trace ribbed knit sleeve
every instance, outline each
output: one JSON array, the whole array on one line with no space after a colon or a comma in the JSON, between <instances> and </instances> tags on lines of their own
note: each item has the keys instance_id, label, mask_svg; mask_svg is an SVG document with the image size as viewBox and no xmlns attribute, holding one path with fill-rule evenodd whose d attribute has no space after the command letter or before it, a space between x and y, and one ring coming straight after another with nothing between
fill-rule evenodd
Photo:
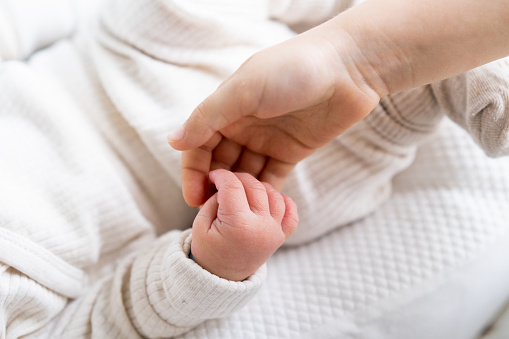
<instances>
[{"instance_id":1,"label":"ribbed knit sleeve","mask_svg":"<svg viewBox=\"0 0 509 339\"><path fill-rule=\"evenodd\" d=\"M432 85L433 91L442 110L454 121L466 130L487 155L495 157L509 154L509 59L505 58L480 67Z\"/></svg>"},{"instance_id":2,"label":"ribbed knit sleeve","mask_svg":"<svg viewBox=\"0 0 509 339\"><path fill-rule=\"evenodd\" d=\"M259 288L265 277L265 266L261 267L254 275L242 282L232 282L213 275L188 258L191 240L190 231L173 231L161 237L150 247L133 255L119 264L112 274L106 276L82 295L67 305L67 298L51 289L46 287L10 266L0 263L0 320L2 337L9 338L31 335L53 338L87 338L91 336L98 338L166 338L184 333L205 320L227 316L247 302ZM49 269L46 274L55 274Z\"/></svg>"},{"instance_id":3,"label":"ribbed knit sleeve","mask_svg":"<svg viewBox=\"0 0 509 339\"><path fill-rule=\"evenodd\" d=\"M91 288L90 292L72 302L67 308L53 328L51 337L64 338L87 338L91 333L98 338L152 338L171 337L185 332L207 319L223 317L227 316L247 302L259 288L265 276L265 267L260 268L257 272L245 281L237 282L228 281L213 275L188 258L191 240L190 231L172 231L158 239L152 246L122 262L112 276Z\"/></svg>"},{"instance_id":4,"label":"ribbed knit sleeve","mask_svg":"<svg viewBox=\"0 0 509 339\"><path fill-rule=\"evenodd\" d=\"M337 227L343 226L366 216L374 211L389 198L392 190L392 178L411 164L419 144L433 133L443 116L429 85L384 97L376 108L363 120L355 125L343 134L308 158L298 164L285 186L285 192L295 200L299 207L300 226L288 241L288 244L300 244L317 238Z\"/></svg>"}]
</instances>

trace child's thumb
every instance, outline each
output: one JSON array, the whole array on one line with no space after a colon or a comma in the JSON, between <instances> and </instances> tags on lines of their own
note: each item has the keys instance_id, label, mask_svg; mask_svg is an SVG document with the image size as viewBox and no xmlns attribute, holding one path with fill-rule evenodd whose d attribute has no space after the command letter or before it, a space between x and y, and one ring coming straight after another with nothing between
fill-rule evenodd
<instances>
[{"instance_id":1,"label":"child's thumb","mask_svg":"<svg viewBox=\"0 0 509 339\"><path fill-rule=\"evenodd\" d=\"M245 115L254 113L258 105L259 97L247 90L243 90L245 86L239 85L237 77L233 76L227 80L214 92L196 107L184 125L169 133L168 140L170 146L177 150L187 150L202 146L217 132L240 119Z\"/></svg>"},{"instance_id":2,"label":"child's thumb","mask_svg":"<svg viewBox=\"0 0 509 339\"><path fill-rule=\"evenodd\" d=\"M218 207L219 207L217 199L217 193L216 193L206 201L204 205L200 209L193 223L192 230L193 228L193 237L198 236L205 236L207 232L208 232L217 216Z\"/></svg>"}]
</instances>

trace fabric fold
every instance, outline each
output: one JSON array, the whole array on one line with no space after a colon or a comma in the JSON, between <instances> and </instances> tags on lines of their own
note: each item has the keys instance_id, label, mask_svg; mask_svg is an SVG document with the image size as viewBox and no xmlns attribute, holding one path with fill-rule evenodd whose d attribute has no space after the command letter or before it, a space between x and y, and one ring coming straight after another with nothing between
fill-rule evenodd
<instances>
[{"instance_id":1,"label":"fabric fold","mask_svg":"<svg viewBox=\"0 0 509 339\"><path fill-rule=\"evenodd\" d=\"M509 154L509 58L505 58L477 68L448 79L432 84L433 91L441 108L451 119L467 131L478 145L492 158Z\"/></svg>"}]
</instances>

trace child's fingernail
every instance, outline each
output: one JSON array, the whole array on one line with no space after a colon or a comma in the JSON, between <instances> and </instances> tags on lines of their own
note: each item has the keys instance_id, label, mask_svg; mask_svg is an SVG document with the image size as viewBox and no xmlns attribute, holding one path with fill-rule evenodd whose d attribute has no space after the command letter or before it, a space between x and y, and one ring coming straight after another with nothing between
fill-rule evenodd
<instances>
[{"instance_id":1,"label":"child's fingernail","mask_svg":"<svg viewBox=\"0 0 509 339\"><path fill-rule=\"evenodd\" d=\"M176 129L170 132L167 137L168 141L171 142L179 141L183 139L184 139L185 133L183 126L181 126Z\"/></svg>"}]
</instances>

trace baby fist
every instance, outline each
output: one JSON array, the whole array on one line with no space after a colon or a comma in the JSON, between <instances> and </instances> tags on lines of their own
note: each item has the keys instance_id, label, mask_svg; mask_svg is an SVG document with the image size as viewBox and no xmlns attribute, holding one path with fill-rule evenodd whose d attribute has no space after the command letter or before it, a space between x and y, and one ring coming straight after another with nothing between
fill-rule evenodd
<instances>
[{"instance_id":1,"label":"baby fist","mask_svg":"<svg viewBox=\"0 0 509 339\"><path fill-rule=\"evenodd\" d=\"M297 207L291 199L275 190L271 185L259 181L248 173L233 173L226 170L220 169L210 172L209 177L218 190L202 207L193 224L191 251L196 262L205 269L216 275L229 280L240 281L245 279L254 273L284 242L296 229L298 222Z\"/></svg>"}]
</instances>

